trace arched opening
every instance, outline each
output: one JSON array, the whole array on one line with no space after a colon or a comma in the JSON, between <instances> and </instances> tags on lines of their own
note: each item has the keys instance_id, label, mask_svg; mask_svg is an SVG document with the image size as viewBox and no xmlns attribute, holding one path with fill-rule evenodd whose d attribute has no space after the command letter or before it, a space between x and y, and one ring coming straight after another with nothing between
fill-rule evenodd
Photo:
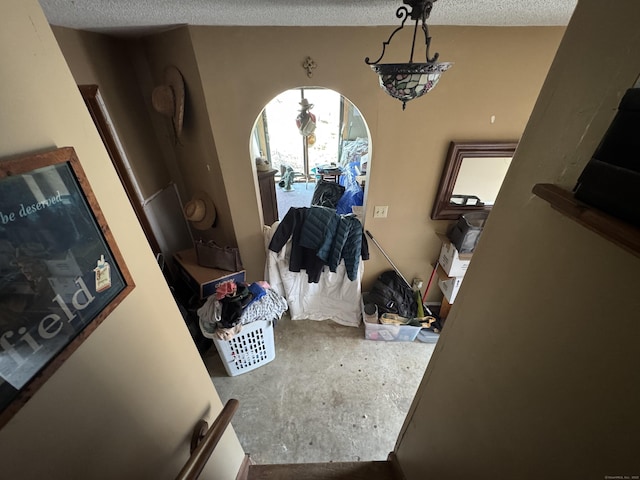
<instances>
[{"instance_id":1,"label":"arched opening","mask_svg":"<svg viewBox=\"0 0 640 480\"><path fill-rule=\"evenodd\" d=\"M364 209L366 180L369 173L371 145L368 126L358 108L350 101L339 93L322 87L298 87L280 93L267 104L255 121L250 140L250 154L256 165L264 222L269 225L283 217L291 207L307 207L313 203L314 194L322 183L333 182L344 187L335 209L341 214L355 213L364 222Z\"/></svg>"}]
</instances>

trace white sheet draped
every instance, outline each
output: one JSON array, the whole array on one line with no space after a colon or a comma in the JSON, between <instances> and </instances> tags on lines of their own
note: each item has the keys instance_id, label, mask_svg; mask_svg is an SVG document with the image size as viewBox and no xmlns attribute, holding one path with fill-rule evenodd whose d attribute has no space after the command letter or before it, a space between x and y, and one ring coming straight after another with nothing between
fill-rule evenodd
<instances>
[{"instance_id":1,"label":"white sheet draped","mask_svg":"<svg viewBox=\"0 0 640 480\"><path fill-rule=\"evenodd\" d=\"M291 319L296 320L308 319L313 320L325 320L330 319L342 325L358 327L362 318L361 305L361 281L364 268L363 261L359 262L357 277L354 281L348 279L345 266L342 260L338 266L335 273L329 271L328 267L324 268L318 283L309 283L307 274L304 270L300 272L289 272L289 259L291 248L291 238L279 253L273 252L267 249L272 236L280 223L276 221L273 225L264 227L264 234L266 254L265 279L275 291L284 297L288 303Z\"/></svg>"}]
</instances>

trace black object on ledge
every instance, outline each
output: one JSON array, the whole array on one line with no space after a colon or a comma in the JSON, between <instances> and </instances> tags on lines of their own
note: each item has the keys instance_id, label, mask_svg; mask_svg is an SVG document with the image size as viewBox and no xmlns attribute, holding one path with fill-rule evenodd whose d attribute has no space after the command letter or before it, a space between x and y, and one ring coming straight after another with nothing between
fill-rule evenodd
<instances>
[{"instance_id":1,"label":"black object on ledge","mask_svg":"<svg viewBox=\"0 0 640 480\"><path fill-rule=\"evenodd\" d=\"M580 176L574 191L576 199L621 219L640 228L640 210L639 203L640 181L640 87L627 90L621 101L617 112L610 126L593 156Z\"/></svg>"}]
</instances>

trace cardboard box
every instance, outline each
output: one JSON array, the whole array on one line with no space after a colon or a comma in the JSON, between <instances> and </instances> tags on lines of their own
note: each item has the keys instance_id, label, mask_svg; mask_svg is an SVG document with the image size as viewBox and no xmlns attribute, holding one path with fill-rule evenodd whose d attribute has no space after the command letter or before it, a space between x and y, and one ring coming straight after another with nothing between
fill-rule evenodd
<instances>
[{"instance_id":1,"label":"cardboard box","mask_svg":"<svg viewBox=\"0 0 640 480\"><path fill-rule=\"evenodd\" d=\"M449 303L454 303L456 297L460 287L462 283L463 277L451 277L447 276L444 270L440 264L437 268L438 280L438 285L445 297Z\"/></svg>"},{"instance_id":2,"label":"cardboard box","mask_svg":"<svg viewBox=\"0 0 640 480\"><path fill-rule=\"evenodd\" d=\"M238 283L245 282L245 270L234 272L223 270L209 268L198 265L195 248L175 253L174 257L178 274L194 292L198 292L200 300L202 300L215 293L217 285L226 281L232 280Z\"/></svg>"},{"instance_id":3,"label":"cardboard box","mask_svg":"<svg viewBox=\"0 0 640 480\"><path fill-rule=\"evenodd\" d=\"M462 277L464 276L472 258L472 253L464 254L460 254L448 238L444 235L438 234L438 236L442 241L442 246L438 262L449 277Z\"/></svg>"}]
</instances>

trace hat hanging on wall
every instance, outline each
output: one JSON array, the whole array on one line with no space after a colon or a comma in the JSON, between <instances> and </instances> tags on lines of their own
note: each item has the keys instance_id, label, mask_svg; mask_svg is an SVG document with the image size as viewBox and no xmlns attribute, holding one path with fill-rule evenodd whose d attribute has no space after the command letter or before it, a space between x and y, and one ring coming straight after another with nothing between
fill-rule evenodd
<instances>
[{"instance_id":1,"label":"hat hanging on wall","mask_svg":"<svg viewBox=\"0 0 640 480\"><path fill-rule=\"evenodd\" d=\"M186 218L191 224L195 228L199 230L206 230L210 228L214 225L216 218L216 210L213 202L207 193L203 192L196 192L192 197L185 205L183 210Z\"/></svg>"},{"instance_id":2,"label":"hat hanging on wall","mask_svg":"<svg viewBox=\"0 0 640 480\"><path fill-rule=\"evenodd\" d=\"M152 105L157 112L167 117L171 118L176 138L180 137L183 125L185 98L185 90L183 78L179 70L174 66L170 66L165 69L164 78L165 84L155 87L152 93Z\"/></svg>"}]
</instances>

